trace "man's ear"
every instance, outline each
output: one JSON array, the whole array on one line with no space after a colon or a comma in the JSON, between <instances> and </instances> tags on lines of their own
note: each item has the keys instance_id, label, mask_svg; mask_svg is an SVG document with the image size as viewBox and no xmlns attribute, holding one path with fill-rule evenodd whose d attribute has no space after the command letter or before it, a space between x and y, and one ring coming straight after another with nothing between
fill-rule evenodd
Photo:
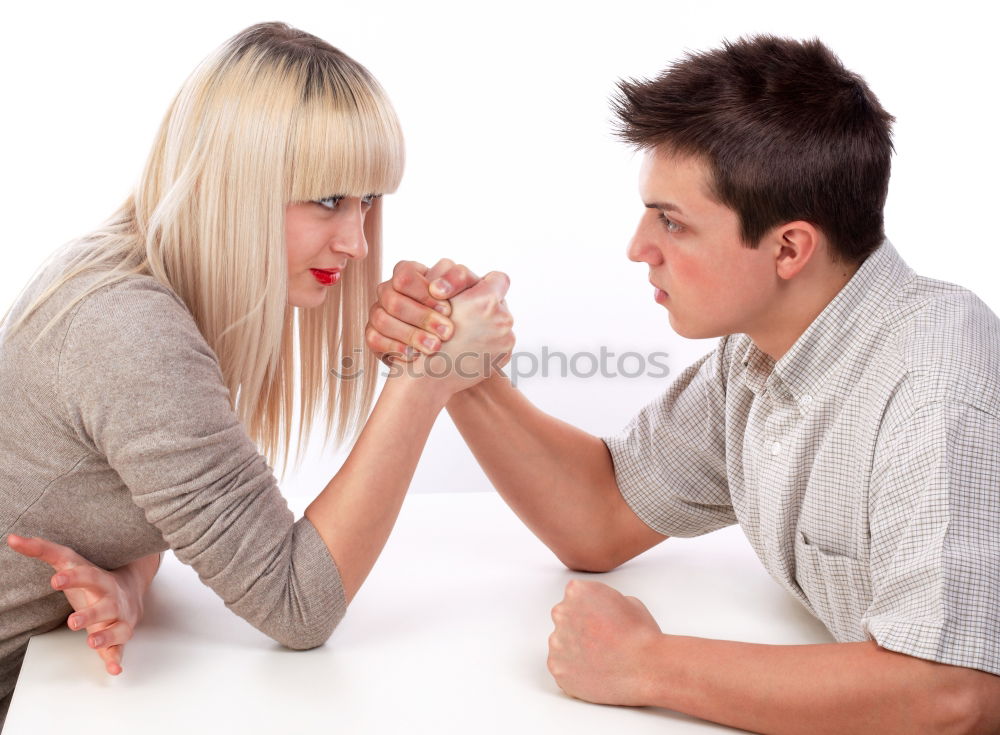
<instances>
[{"instance_id":1,"label":"man's ear","mask_svg":"<svg viewBox=\"0 0 1000 735\"><path fill-rule=\"evenodd\" d=\"M773 229L767 237L774 249L776 274L781 279L790 280L799 274L805 267L823 248L821 247L822 233L811 223L799 220L786 223Z\"/></svg>"}]
</instances>

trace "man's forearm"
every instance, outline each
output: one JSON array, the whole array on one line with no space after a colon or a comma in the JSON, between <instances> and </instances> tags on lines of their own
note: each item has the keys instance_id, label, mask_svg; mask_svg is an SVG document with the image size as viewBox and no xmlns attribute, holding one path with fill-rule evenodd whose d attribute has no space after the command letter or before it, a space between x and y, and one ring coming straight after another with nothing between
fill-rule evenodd
<instances>
[{"instance_id":1,"label":"man's forearm","mask_svg":"<svg viewBox=\"0 0 1000 735\"><path fill-rule=\"evenodd\" d=\"M882 649L872 642L787 646L763 645L677 636L662 636L641 663L643 698L651 705L665 707L711 721L769 735L825 735L876 733L880 735L934 733L995 733L999 727L998 712L983 713L989 687L995 687L999 678L979 671L927 661Z\"/></svg>"},{"instance_id":2,"label":"man's forearm","mask_svg":"<svg viewBox=\"0 0 1000 735\"><path fill-rule=\"evenodd\" d=\"M623 500L616 484L612 460L603 440L542 412L515 389L503 375L495 375L473 388L454 395L446 407L463 437L494 486L519 517L568 567L596 571L614 567L664 538L641 523Z\"/></svg>"}]
</instances>

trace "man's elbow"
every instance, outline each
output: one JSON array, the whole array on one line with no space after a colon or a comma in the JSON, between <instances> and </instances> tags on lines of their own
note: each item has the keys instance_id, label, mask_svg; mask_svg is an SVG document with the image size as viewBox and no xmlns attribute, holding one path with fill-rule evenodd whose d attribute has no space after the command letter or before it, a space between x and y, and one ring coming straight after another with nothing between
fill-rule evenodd
<instances>
[{"instance_id":1,"label":"man's elbow","mask_svg":"<svg viewBox=\"0 0 1000 735\"><path fill-rule=\"evenodd\" d=\"M937 696L931 699L933 711L932 716L936 726L932 732L947 735L997 735L1000 731L1000 692L998 685L1000 678L984 672L967 669L961 672L966 675L953 685L946 688Z\"/></svg>"},{"instance_id":2,"label":"man's elbow","mask_svg":"<svg viewBox=\"0 0 1000 735\"><path fill-rule=\"evenodd\" d=\"M584 550L556 551L556 556L564 566L571 571L591 573L604 573L613 570L628 560L608 551L592 549Z\"/></svg>"}]
</instances>

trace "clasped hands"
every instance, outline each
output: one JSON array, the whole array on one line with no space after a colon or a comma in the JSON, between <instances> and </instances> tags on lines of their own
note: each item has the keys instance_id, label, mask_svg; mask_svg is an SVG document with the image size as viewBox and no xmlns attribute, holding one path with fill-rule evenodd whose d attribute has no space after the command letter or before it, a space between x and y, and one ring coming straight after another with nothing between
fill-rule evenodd
<instances>
[{"instance_id":1,"label":"clasped hands","mask_svg":"<svg viewBox=\"0 0 1000 735\"><path fill-rule=\"evenodd\" d=\"M552 609L552 618L556 628L549 638L548 667L560 688L573 697L603 704L640 705L648 703L652 694L646 661L655 657L656 644L665 637L647 608L635 597L627 597L605 584L587 580L572 580L566 586L563 600ZM440 350L449 350L448 339L461 334L466 315L461 306L464 295L472 293L487 279L501 279L506 293L506 276L492 274L481 280L466 267L446 259L429 268L415 262L403 261L395 267L392 278L378 286L378 300L370 309L366 343L380 357L407 362L431 356Z\"/></svg>"},{"instance_id":2,"label":"clasped hands","mask_svg":"<svg viewBox=\"0 0 1000 735\"><path fill-rule=\"evenodd\" d=\"M367 344L385 363L396 368L393 372L418 377L431 377L446 397L476 384L509 362L514 345L513 319L504 299L510 281L504 273L492 272L480 279L465 268L444 259L430 270L418 263L403 261L396 266L392 279L378 286L378 300L370 309L366 337ZM430 288L431 282L435 285L433 297Z\"/></svg>"}]
</instances>

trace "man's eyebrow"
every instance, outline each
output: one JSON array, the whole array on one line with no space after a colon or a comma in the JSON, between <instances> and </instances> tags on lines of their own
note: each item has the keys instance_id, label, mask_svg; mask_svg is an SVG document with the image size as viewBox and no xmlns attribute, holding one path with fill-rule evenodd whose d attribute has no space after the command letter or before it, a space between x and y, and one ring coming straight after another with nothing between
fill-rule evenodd
<instances>
[{"instance_id":1,"label":"man's eyebrow","mask_svg":"<svg viewBox=\"0 0 1000 735\"><path fill-rule=\"evenodd\" d=\"M670 202L651 202L645 203L645 207L651 209L660 209L658 210L676 212L683 215L683 212L679 206Z\"/></svg>"}]
</instances>

